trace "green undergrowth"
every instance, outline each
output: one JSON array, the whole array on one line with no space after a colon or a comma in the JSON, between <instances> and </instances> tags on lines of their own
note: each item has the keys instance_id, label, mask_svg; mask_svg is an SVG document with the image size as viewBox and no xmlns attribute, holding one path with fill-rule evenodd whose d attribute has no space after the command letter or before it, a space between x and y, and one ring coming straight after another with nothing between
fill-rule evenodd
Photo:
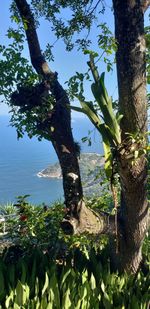
<instances>
[{"instance_id":1,"label":"green undergrowth","mask_svg":"<svg viewBox=\"0 0 150 309\"><path fill-rule=\"evenodd\" d=\"M120 275L112 272L110 265L108 240L106 236L102 236L98 238L87 235L81 236L68 236L64 235L60 227L60 223L65 214L65 207L60 201L55 203L49 207L45 205L34 206L27 202L27 196L20 196L15 205L10 205L0 208L0 216L13 214L14 216L7 217L6 224L6 234L0 236L0 240L3 244L0 257L0 308L19 309L35 308L44 309L84 309L113 308L124 309L128 308L147 309L149 296L149 265L150 267L149 252L150 252L148 234L145 239L143 247L144 265L136 276ZM108 210L112 210L110 194L107 192L101 197L88 200L88 205L98 210ZM5 245L9 239L10 245L5 247ZM0 227L2 233L2 223Z\"/></svg>"},{"instance_id":2,"label":"green undergrowth","mask_svg":"<svg viewBox=\"0 0 150 309\"><path fill-rule=\"evenodd\" d=\"M28 254L22 252L21 257L21 248L12 247L3 253L0 259L0 280L1 284L0 295L0 308L17 309L34 308L48 309L46 308L66 309L73 308L71 309L114 308L122 309L130 308L148 309L149 290L148 273L144 275L143 272L139 272L137 276L119 275L110 271L109 261L106 248L97 252L93 249L88 252L86 249L81 251L79 248L74 248L67 257L66 260L52 260L49 256L48 252L44 252L36 247ZM20 253L18 259L16 254L20 249Z\"/></svg>"},{"instance_id":3,"label":"green undergrowth","mask_svg":"<svg viewBox=\"0 0 150 309\"><path fill-rule=\"evenodd\" d=\"M65 215L66 209L62 202L58 201L49 206L45 205L35 206L26 201L28 196L20 196L17 201L15 205L8 205L0 208L0 216L6 216L6 236L1 235L1 239L10 240L13 244L17 245L21 245L25 250L30 250L34 246L36 246L42 250L48 250L53 257L57 258L58 255L63 255L63 252L68 252L71 248L80 246L81 250L84 245L85 245L87 249L99 247L102 249L107 243L107 238L103 236L98 239L89 235L77 236L69 236L65 235L60 227L60 223ZM95 209L104 210L108 209L108 205L110 202L110 197L108 193L100 198L94 198L88 200L88 205ZM3 228L3 223L0 226L0 231L2 234ZM12 216L7 216L12 214Z\"/></svg>"}]
</instances>

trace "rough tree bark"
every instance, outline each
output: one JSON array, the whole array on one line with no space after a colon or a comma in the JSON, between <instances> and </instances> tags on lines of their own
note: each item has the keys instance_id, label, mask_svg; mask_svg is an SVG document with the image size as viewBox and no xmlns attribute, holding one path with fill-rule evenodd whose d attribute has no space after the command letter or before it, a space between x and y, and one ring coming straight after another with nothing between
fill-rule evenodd
<instances>
[{"instance_id":1,"label":"rough tree bark","mask_svg":"<svg viewBox=\"0 0 150 309\"><path fill-rule=\"evenodd\" d=\"M119 245L119 250L118 255L121 269L130 270L128 271L136 272L139 266L142 257L141 254L141 248L144 237L148 227L148 204L146 188L147 178L147 165L145 156L143 155L136 160L135 164L132 164L131 158L129 159L128 155L134 147L136 151L140 147L144 147L146 142L140 145L135 143L134 145L127 142L127 133L136 134L134 133L144 134L147 130L147 111L146 88L146 74L145 51L144 26L144 11L149 1L140 1L126 0L122 1L118 0L113 0L115 23L115 33L118 46L116 55L117 65L118 84L119 96L119 102L120 110L124 117L121 123L122 134L122 138L124 145L124 150L121 154L119 160L119 170L121 185L121 226L120 224L121 234Z\"/></svg>"}]
</instances>

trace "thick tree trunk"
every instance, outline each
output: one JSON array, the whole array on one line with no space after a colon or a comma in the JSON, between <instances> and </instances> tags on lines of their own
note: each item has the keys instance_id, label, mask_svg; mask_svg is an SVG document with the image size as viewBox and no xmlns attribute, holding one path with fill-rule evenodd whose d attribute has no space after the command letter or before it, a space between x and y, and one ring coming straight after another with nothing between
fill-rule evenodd
<instances>
[{"instance_id":1,"label":"thick tree trunk","mask_svg":"<svg viewBox=\"0 0 150 309\"><path fill-rule=\"evenodd\" d=\"M147 175L147 168L146 159L143 155L136 160L133 165L133 159L128 156L134 146L137 151L141 147L145 146L146 141L139 144L135 141L134 145L127 138L126 133L135 134L144 134L147 130L147 113L146 90L146 78L145 74L146 70L145 55L144 22L143 8L140 1L124 0L125 1L113 0L115 23L115 32L118 48L116 56L117 62L118 85L119 93L119 101L120 111L124 116L121 124L122 134L122 138L124 145L124 149L120 156L119 161L120 170L119 171L120 176L122 193L121 196L121 212L120 217L121 221L121 233L120 235L118 256L121 269L136 272L139 266L141 259L141 247L148 225L148 204L146 191Z\"/></svg>"}]
</instances>

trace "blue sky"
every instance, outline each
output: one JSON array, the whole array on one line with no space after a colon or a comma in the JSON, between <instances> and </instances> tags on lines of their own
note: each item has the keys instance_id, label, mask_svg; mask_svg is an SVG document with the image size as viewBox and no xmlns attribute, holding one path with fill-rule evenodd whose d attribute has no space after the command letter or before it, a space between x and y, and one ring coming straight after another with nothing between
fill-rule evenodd
<instances>
[{"instance_id":1,"label":"blue sky","mask_svg":"<svg viewBox=\"0 0 150 309\"><path fill-rule=\"evenodd\" d=\"M55 60L50 63L50 67L53 71L57 71L58 73L60 83L64 85L65 81L67 81L70 77L74 75L76 71L85 72L87 68L87 63L88 57L82 54L82 52L75 50L69 53L65 51L65 47L62 41L60 40L55 44L55 48L53 49ZM9 16L9 6L12 0L3 1L3 5L1 9L0 24L0 44L7 44L8 40L5 34L9 26L12 26ZM51 44L56 40L52 32L51 33L50 25L46 22L43 19L38 30L39 39L41 46L42 50L44 50L47 43ZM100 16L100 20L99 23L106 22L110 28L113 33L114 31L114 22L113 13L111 9L112 0L106 0L106 10L105 14ZM106 84L109 94L116 98L117 98L117 87L116 72L115 67L113 73L106 73ZM98 52L96 44L96 36L98 33L96 29L96 25L94 25L91 32L91 37L93 41L92 49L95 50L95 48ZM0 104L0 114L8 114L8 107L4 104ZM86 85L86 95L89 100L93 98L91 93L90 86ZM106 71L105 65L101 62L99 65L101 72ZM29 47L25 46L24 55L29 58L28 48ZM148 21L148 13L147 11L146 21Z\"/></svg>"}]
</instances>

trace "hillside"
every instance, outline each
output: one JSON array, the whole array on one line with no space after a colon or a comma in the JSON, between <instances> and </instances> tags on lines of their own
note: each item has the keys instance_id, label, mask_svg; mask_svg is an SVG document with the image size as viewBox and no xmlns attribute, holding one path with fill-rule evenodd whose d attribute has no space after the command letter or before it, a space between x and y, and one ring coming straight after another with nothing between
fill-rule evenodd
<instances>
[{"instance_id":1,"label":"hillside","mask_svg":"<svg viewBox=\"0 0 150 309\"><path fill-rule=\"evenodd\" d=\"M79 163L81 174L82 183L83 183L84 192L86 195L93 194L98 194L101 188L99 184L101 180L102 176L100 176L100 171L101 173L104 163L104 158L100 155L96 153L82 153L79 159ZM55 163L54 165L51 165L46 168L37 174L38 177L55 178L57 178L62 179L61 170L59 163Z\"/></svg>"}]
</instances>

